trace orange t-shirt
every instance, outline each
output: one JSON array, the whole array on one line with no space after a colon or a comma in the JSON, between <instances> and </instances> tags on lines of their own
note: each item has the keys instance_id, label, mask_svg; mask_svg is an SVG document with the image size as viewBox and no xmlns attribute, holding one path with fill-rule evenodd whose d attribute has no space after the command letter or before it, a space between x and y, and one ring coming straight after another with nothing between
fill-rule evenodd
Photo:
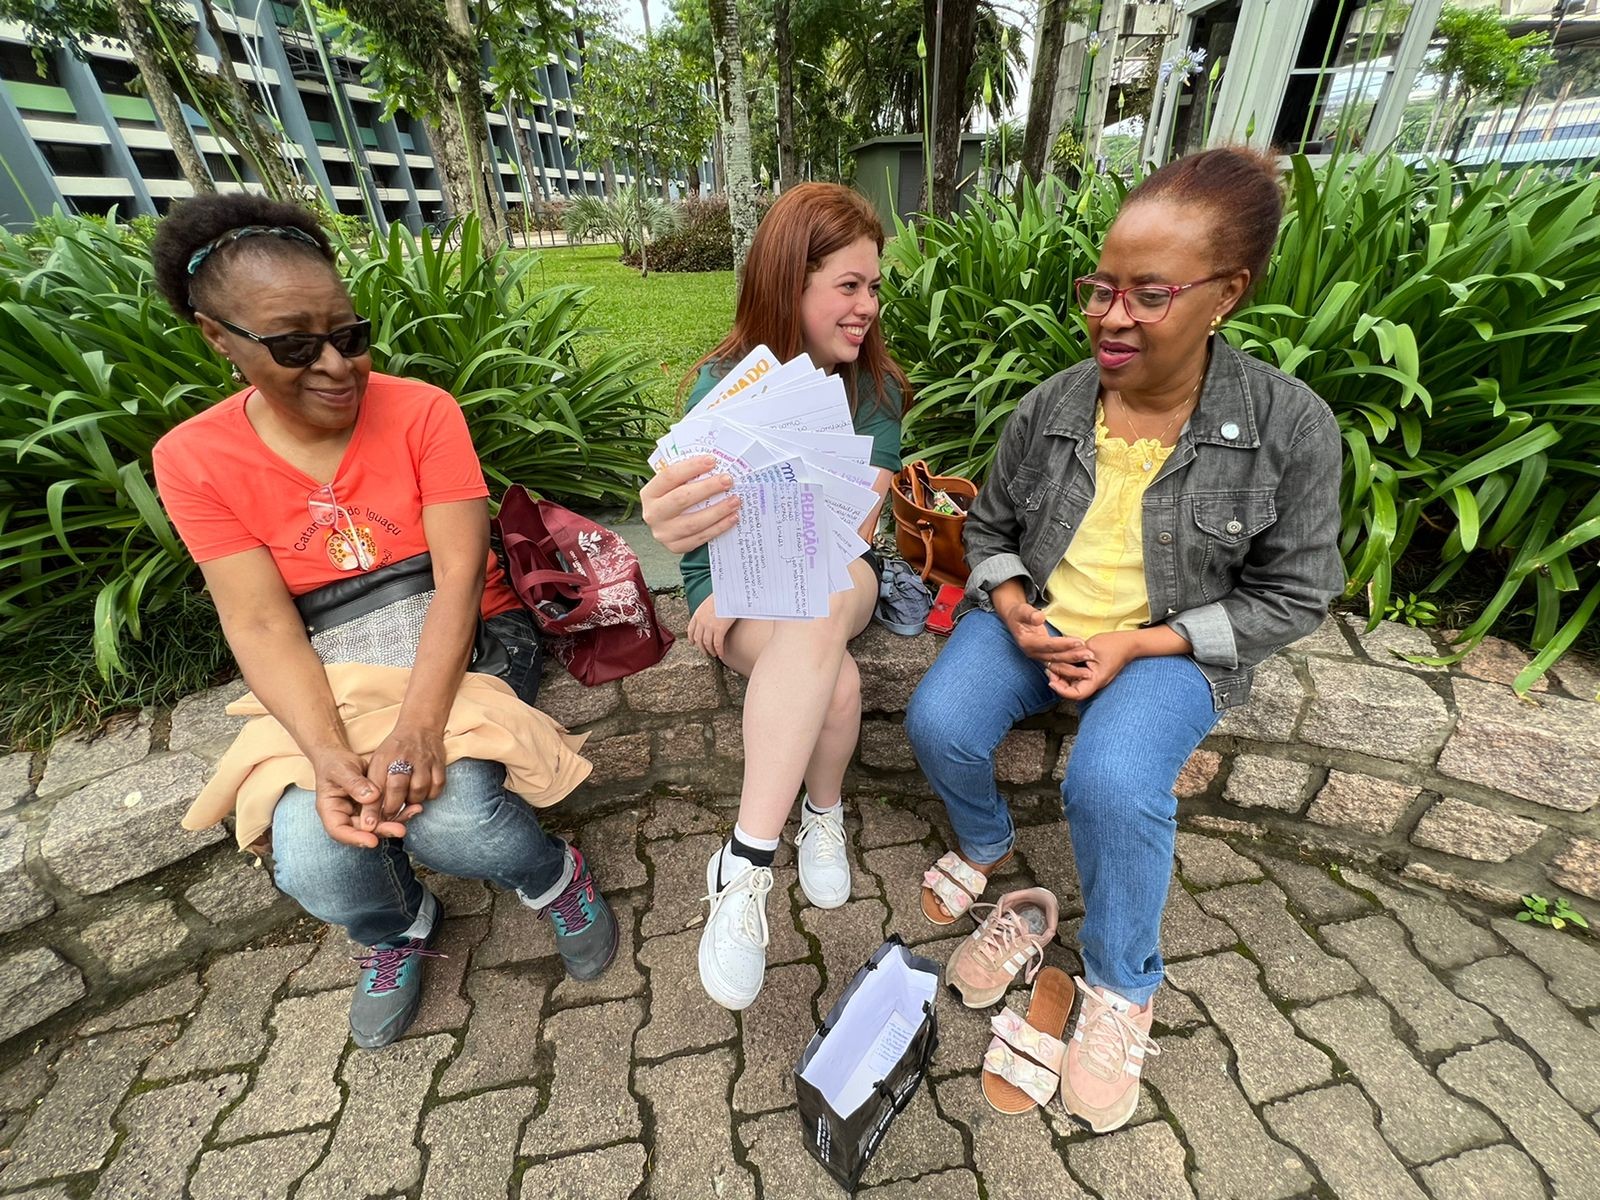
<instances>
[{"instance_id":1,"label":"orange t-shirt","mask_svg":"<svg viewBox=\"0 0 1600 1200\"><path fill-rule=\"evenodd\" d=\"M317 524L308 503L322 484L278 456L263 442L246 416L245 401L252 388L235 394L170 431L154 446L153 461L160 497L178 533L198 563L263 546L269 550L292 596L299 596L362 569L352 539L359 539L375 569L428 551L422 519L424 506L487 497L488 489L460 407L449 394L426 383L375 373L370 374L353 433L331 485L339 509L332 524ZM520 606L492 551L488 557L481 612L489 617Z\"/></svg>"}]
</instances>

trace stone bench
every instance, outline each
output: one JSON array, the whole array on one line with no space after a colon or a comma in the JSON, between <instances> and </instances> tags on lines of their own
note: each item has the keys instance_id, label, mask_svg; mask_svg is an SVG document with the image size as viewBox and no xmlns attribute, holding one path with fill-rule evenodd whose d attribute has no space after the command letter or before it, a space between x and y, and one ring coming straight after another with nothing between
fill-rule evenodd
<instances>
[{"instance_id":1,"label":"stone bench","mask_svg":"<svg viewBox=\"0 0 1600 1200\"><path fill-rule=\"evenodd\" d=\"M1395 655L1439 653L1429 633L1393 624L1366 635L1356 618L1338 616L1261 667L1250 707L1229 713L1179 777L1180 822L1192 828L1297 845L1339 862L1380 863L1417 880L1503 906L1551 885L1600 900L1600 703L1600 672L1579 661L1562 666L1524 702L1508 686L1527 657L1508 643L1490 640L1454 669L1414 666ZM146 711L95 738L64 738L47 754L0 758L0 1043L75 1008L107 1000L221 948L240 944L296 917L300 911L221 830L185 834L176 824L240 723L221 711L243 688L238 683L187 698L168 712ZM587 690L554 665L546 671L540 706L575 730L587 731L594 776L559 812L577 815L656 787L691 790L734 802L742 777L741 679L680 640L661 665L626 680ZM874 625L851 646L862 674L864 720L847 790L912 801L931 797L901 727L911 693L944 643L930 634L901 639ZM996 774L1014 804L1054 808L1075 725L1069 709L1026 721L1001 745ZM681 632L688 614L678 595L664 595L658 605L668 627Z\"/></svg>"}]
</instances>

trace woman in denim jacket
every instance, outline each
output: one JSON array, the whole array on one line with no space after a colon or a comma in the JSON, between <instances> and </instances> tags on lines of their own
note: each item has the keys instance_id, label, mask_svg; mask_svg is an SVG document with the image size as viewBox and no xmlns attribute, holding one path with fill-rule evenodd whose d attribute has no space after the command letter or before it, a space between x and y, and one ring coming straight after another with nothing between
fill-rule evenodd
<instances>
[{"instance_id":1,"label":"woman in denim jacket","mask_svg":"<svg viewBox=\"0 0 1600 1200\"><path fill-rule=\"evenodd\" d=\"M1095 357L1049 379L1024 398L1004 431L993 467L965 523L970 595L980 607L964 618L911 701L905 727L923 770L945 803L960 846L927 873L922 908L935 923L953 922L982 891L988 872L1011 855L1015 831L992 771L995 749L1015 722L1071 699L1080 722L1061 790L1084 896L1082 1005L1064 1065L1061 1093L1068 1110L1102 1133L1126 1123L1137 1102L1140 1069L1151 1042L1152 998L1164 975L1158 937L1174 856L1176 775L1225 709L1247 701L1252 667L1315 628L1343 582L1339 532L1340 433L1329 407L1302 383L1229 347L1215 332L1266 270L1283 207L1272 159L1229 147L1175 161L1132 190L1106 238L1097 270L1076 284Z\"/></svg>"}]
</instances>

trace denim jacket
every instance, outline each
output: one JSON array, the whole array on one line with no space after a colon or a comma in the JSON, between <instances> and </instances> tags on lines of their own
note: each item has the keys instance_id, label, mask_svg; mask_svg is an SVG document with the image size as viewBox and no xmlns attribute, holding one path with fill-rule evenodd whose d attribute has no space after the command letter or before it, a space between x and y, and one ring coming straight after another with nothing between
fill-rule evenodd
<instances>
[{"instance_id":1,"label":"denim jacket","mask_svg":"<svg viewBox=\"0 0 1600 1200\"><path fill-rule=\"evenodd\" d=\"M1194 659L1209 680L1217 711L1247 702L1253 666L1316 628L1345 581L1338 547L1341 439L1336 420L1325 402L1302 383L1216 338L1201 395L1172 452L1143 497L1144 569L1153 624L1166 623L1190 641ZM1097 364L1089 359L1046 380L1023 399L1004 430L992 469L970 510L964 531L969 597L987 608L990 590L1007 579L1020 578L1030 603L1039 604L1044 584L1067 550L1095 492L1095 422L1099 380Z\"/></svg>"}]
</instances>

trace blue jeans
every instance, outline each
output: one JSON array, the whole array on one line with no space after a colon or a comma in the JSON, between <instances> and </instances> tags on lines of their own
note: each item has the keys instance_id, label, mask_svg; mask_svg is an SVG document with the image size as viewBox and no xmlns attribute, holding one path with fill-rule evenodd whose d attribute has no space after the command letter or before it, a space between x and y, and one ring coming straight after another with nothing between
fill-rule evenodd
<instances>
[{"instance_id":1,"label":"blue jeans","mask_svg":"<svg viewBox=\"0 0 1600 1200\"><path fill-rule=\"evenodd\" d=\"M315 810L315 794L298 786L285 789L274 811L272 831L275 876L278 887L320 920L345 926L351 938L367 946L394 939L409 928L420 911L424 890L411 868L411 858L432 870L462 878L485 879L507 889L516 889L526 901L540 907L555 899L570 881L571 865L564 842L544 832L533 808L505 789L503 765L479 759L459 759L447 765L444 791L408 822L404 840L383 839L375 850L348 846L331 839ZM541 651L527 614L519 611L491 618L489 625L507 648L512 667L505 679L530 704L539 684Z\"/></svg>"},{"instance_id":2,"label":"blue jeans","mask_svg":"<svg viewBox=\"0 0 1600 1200\"><path fill-rule=\"evenodd\" d=\"M1190 657L1176 656L1134 659L1101 691L1079 704L1079 723L1061 793L1087 910L1080 933L1086 981L1141 1005L1147 1001L1164 977L1158 934L1173 865L1176 801L1172 790L1180 769L1217 721L1208 681ZM995 862L1012 848L1015 834L1008 807L995 784L994 750L1018 720L1054 708L1061 700L1048 686L1043 666L1025 656L1001 621L992 612L973 611L962 620L912 698L906 716L906 731L923 771L945 805L962 853L977 863Z\"/></svg>"}]
</instances>

